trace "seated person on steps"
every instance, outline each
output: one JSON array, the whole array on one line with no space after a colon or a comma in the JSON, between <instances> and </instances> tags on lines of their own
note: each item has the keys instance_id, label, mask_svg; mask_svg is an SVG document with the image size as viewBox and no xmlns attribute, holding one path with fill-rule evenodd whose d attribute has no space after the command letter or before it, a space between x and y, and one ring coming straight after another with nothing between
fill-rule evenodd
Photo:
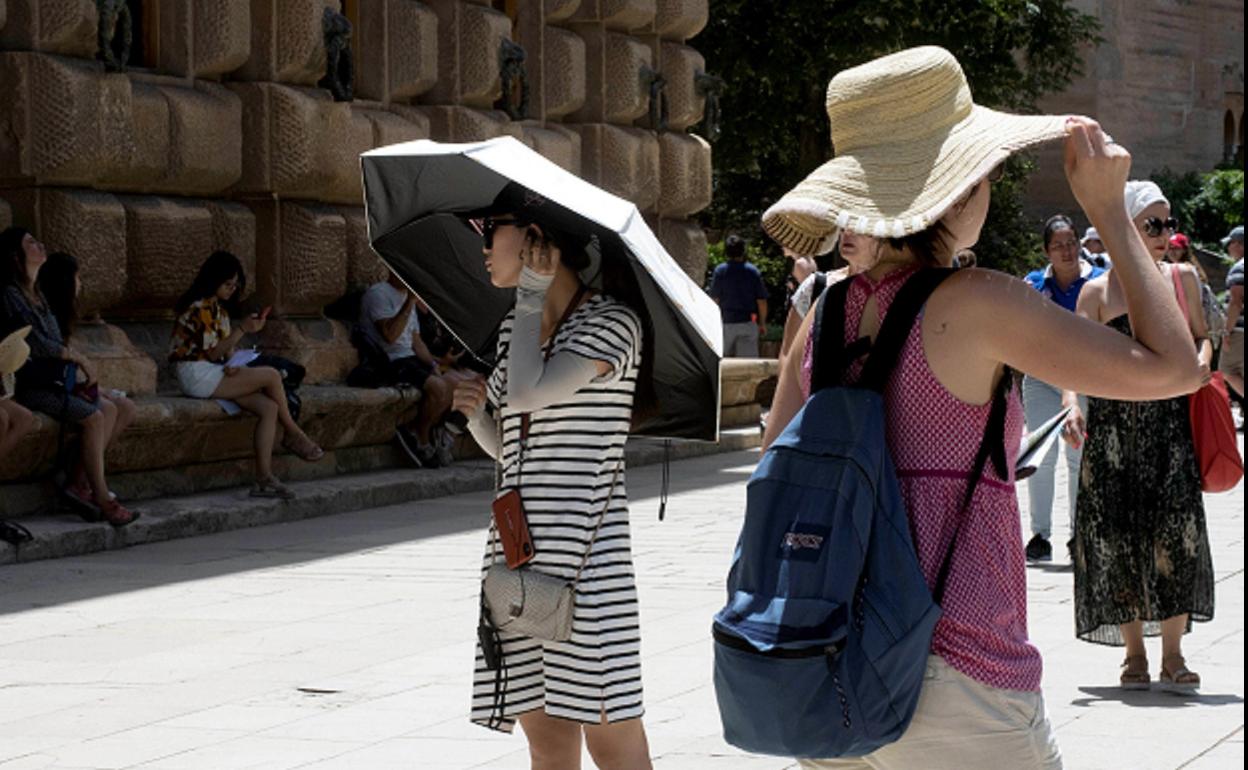
<instances>
[{"instance_id":1,"label":"seated person on steps","mask_svg":"<svg viewBox=\"0 0 1248 770\"><path fill-rule=\"evenodd\" d=\"M386 281L376 283L363 294L360 310L360 324L369 341L378 344L388 360L385 380L401 385L412 385L423 392L415 419L397 429L396 436L404 451L418 467L440 468L449 459L446 452L439 453L443 431L437 428L451 407L452 386L442 374L440 364L433 356L421 335L415 294L392 272Z\"/></svg>"}]
</instances>

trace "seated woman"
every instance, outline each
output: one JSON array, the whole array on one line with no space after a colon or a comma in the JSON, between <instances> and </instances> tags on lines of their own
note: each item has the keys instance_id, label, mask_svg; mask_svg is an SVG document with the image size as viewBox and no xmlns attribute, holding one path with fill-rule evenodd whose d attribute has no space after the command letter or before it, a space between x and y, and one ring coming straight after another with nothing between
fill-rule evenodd
<instances>
[{"instance_id":1,"label":"seated woman","mask_svg":"<svg viewBox=\"0 0 1248 770\"><path fill-rule=\"evenodd\" d=\"M77 303L82 287L77 259L69 254L58 252L50 255L38 274L37 284L57 321L62 335L62 344L68 346L78 323ZM106 442L105 450L115 444L119 436L133 421L137 413L134 403L121 391L110 389L106 390L95 386L90 392L101 404L110 402L117 412L112 430ZM79 499L90 499L91 489L85 465L80 463L68 484L67 493ZM116 497L109 491L109 498Z\"/></svg>"},{"instance_id":2,"label":"seated woman","mask_svg":"<svg viewBox=\"0 0 1248 770\"><path fill-rule=\"evenodd\" d=\"M65 345L61 328L51 306L38 285L39 274L47 259L45 246L24 228L12 227L0 234L0 314L7 325L31 326L27 341L31 350L30 361L17 377L16 400L25 408L45 413L59 421L77 423L82 429L80 462L85 472L87 485L71 483L62 492L86 520L103 519L114 526L124 526L137 518L138 514L128 510L110 495L105 477L104 453L117 434L119 410L113 400L98 398L98 389L88 360Z\"/></svg>"},{"instance_id":3,"label":"seated woman","mask_svg":"<svg viewBox=\"0 0 1248 770\"><path fill-rule=\"evenodd\" d=\"M225 364L244 334L260 332L265 324L265 313L246 316L237 328L232 328L228 311L242 294L246 284L245 273L237 257L227 251L216 251L204 262L191 286L174 305L177 316L173 330L169 360L174 364L176 377L183 394L195 398L229 399L259 417L254 439L256 458L256 480L250 494L256 497L294 498L294 493L274 476L271 465L272 452L279 422L285 433L284 446L302 459L313 463L325 454L299 427L290 414L280 373L271 367L233 367Z\"/></svg>"}]
</instances>

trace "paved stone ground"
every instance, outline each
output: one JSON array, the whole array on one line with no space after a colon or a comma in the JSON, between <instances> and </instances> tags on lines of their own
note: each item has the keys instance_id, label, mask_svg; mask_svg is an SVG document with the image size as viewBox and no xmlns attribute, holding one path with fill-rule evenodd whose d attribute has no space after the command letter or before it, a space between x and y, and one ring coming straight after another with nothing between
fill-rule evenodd
<instances>
[{"instance_id":1,"label":"paved stone ground","mask_svg":"<svg viewBox=\"0 0 1248 770\"><path fill-rule=\"evenodd\" d=\"M527 767L524 738L491 733L466 722L477 584L487 493L464 493L459 496L90 555L0 568L0 769L67 768L352 768L426 768L433 770ZM1069 768L1243 768L1244 674L1243 487L1207 500L1218 585L1216 621L1197 627L1186 643L1189 660L1205 677L1204 693L1197 697L1121 692L1115 687L1120 650L1078 643L1072 636L1071 575L1060 546L1057 562L1029 570L1032 634L1046 655L1045 696ZM656 521L658 467L630 471L636 557L640 578L647 727L659 770L778 770L795 766L790 760L746 756L722 743L710 680L709 618L723 602L723 581L756 453L739 453L676 462L667 522ZM1065 500L1059 496L1056 543L1065 540Z\"/></svg>"}]
</instances>

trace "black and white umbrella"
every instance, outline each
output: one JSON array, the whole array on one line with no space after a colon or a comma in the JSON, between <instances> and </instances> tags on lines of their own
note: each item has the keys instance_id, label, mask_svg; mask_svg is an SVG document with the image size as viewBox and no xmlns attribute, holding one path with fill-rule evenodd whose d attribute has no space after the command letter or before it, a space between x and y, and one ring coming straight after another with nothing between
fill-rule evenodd
<instances>
[{"instance_id":1,"label":"black and white umbrella","mask_svg":"<svg viewBox=\"0 0 1248 770\"><path fill-rule=\"evenodd\" d=\"M638 426L635 432L660 437L717 440L720 405L719 363L722 353L722 327L717 306L665 251L635 205L576 177L510 136L477 143L447 144L423 140L379 148L361 155L369 238L374 251L402 279L462 343L480 359L491 361L498 328L514 302L514 290L493 288L484 267L481 238L463 215L489 208L509 183L516 183L569 211L585 230L611 242L602 244L600 257L627 259L644 301L647 318L653 329L654 383L660 411Z\"/></svg>"}]
</instances>

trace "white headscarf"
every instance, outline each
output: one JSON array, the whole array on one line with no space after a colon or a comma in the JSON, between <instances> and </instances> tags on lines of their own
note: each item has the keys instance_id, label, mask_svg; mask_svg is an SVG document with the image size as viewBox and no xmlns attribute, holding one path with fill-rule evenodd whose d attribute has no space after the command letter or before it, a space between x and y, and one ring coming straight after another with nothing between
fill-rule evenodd
<instances>
[{"instance_id":1,"label":"white headscarf","mask_svg":"<svg viewBox=\"0 0 1248 770\"><path fill-rule=\"evenodd\" d=\"M1129 215L1133 220L1150 205L1160 202L1170 205L1164 194L1158 185L1152 181L1131 180L1126 183L1124 192L1126 208Z\"/></svg>"}]
</instances>

